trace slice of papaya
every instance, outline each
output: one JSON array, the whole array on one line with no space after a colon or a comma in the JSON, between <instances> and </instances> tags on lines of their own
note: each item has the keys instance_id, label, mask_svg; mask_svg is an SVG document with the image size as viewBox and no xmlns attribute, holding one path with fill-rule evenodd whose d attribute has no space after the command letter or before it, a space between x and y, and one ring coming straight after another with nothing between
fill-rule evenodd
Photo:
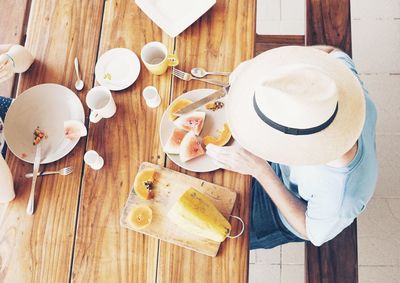
<instances>
[{"instance_id":1,"label":"slice of papaya","mask_svg":"<svg viewBox=\"0 0 400 283\"><path fill-rule=\"evenodd\" d=\"M156 172L154 168L146 168L138 173L135 178L134 183L134 190L137 195L141 198L145 200L153 199L154 195L154 191L153 193L154 188L155 178Z\"/></svg>"},{"instance_id":2,"label":"slice of papaya","mask_svg":"<svg viewBox=\"0 0 400 283\"><path fill-rule=\"evenodd\" d=\"M188 99L182 98L176 98L170 106L168 116L171 121L173 121L178 117L175 113L184 107L192 103L192 101Z\"/></svg>"},{"instance_id":3,"label":"slice of papaya","mask_svg":"<svg viewBox=\"0 0 400 283\"><path fill-rule=\"evenodd\" d=\"M127 222L135 228L138 229L143 229L150 225L152 220L152 212L151 208L145 205L135 205L137 206L133 206L127 218Z\"/></svg>"},{"instance_id":4,"label":"slice of papaya","mask_svg":"<svg viewBox=\"0 0 400 283\"><path fill-rule=\"evenodd\" d=\"M210 136L205 136L203 139L203 143L206 145L211 144L209 143L214 144L218 146L223 146L227 144L231 138L231 133L229 127L227 123L224 124L224 129L222 130L218 130L219 134L219 136L218 137Z\"/></svg>"}]
</instances>

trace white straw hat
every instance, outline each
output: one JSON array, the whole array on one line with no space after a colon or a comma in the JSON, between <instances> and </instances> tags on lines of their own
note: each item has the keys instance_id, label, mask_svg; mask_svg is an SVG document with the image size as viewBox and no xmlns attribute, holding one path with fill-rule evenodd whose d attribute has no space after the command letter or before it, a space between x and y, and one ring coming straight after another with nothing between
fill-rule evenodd
<instances>
[{"instance_id":1,"label":"white straw hat","mask_svg":"<svg viewBox=\"0 0 400 283\"><path fill-rule=\"evenodd\" d=\"M273 49L263 53L253 59L239 70L229 92L227 103L227 119L234 138L248 151L269 161L290 165L308 165L323 164L338 158L348 151L356 142L361 133L365 118L365 98L360 83L347 66L327 53L308 47L292 46Z\"/></svg>"}]
</instances>

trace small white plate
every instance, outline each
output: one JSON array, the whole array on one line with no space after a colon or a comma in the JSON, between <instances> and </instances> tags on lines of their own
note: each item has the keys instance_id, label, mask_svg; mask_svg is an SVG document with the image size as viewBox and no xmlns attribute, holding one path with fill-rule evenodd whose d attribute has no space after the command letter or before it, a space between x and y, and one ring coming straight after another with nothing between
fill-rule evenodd
<instances>
[{"instance_id":1,"label":"small white plate","mask_svg":"<svg viewBox=\"0 0 400 283\"><path fill-rule=\"evenodd\" d=\"M140 62L136 54L132 51L128 49L124 48L115 48L110 50L109 50L102 55L97 62L95 68L95 73L96 81L101 85L106 87L111 90L116 91L122 90L130 86L135 82L139 75L140 71Z\"/></svg>"},{"instance_id":2,"label":"small white plate","mask_svg":"<svg viewBox=\"0 0 400 283\"><path fill-rule=\"evenodd\" d=\"M33 144L33 132L38 125L49 137L41 141L42 147L42 159L41 164L50 163L60 159L69 153L75 146L78 142L79 138L72 140L64 138L64 121L71 120L78 120L84 122L84 110L81 102L74 92L63 86L55 84L42 84L33 87L21 93L11 105L6 115L4 126L4 133L8 148L19 158L32 164L35 156L36 148Z\"/></svg>"},{"instance_id":3,"label":"small white plate","mask_svg":"<svg viewBox=\"0 0 400 283\"><path fill-rule=\"evenodd\" d=\"M203 106L195 110L206 112L206 116L204 126L200 135L202 137L209 135L217 136L218 131L223 129L226 122L225 107L215 111L209 110ZM181 162L179 155L167 154L168 157L177 165L187 170L195 172L210 172L219 169L220 167L214 163L212 158L206 155L201 156L185 162ZM168 108L164 113L160 125L160 137L162 146L165 146L175 126L168 116L170 108L169 106ZM183 94L176 99L186 98L194 102L216 91L215 89L196 89ZM225 97L224 97L217 100L225 103Z\"/></svg>"},{"instance_id":4,"label":"small white plate","mask_svg":"<svg viewBox=\"0 0 400 283\"><path fill-rule=\"evenodd\" d=\"M175 37L192 24L211 8L216 2L216 0L145 0L135 0L135 2L146 15L164 31L171 37Z\"/></svg>"}]
</instances>

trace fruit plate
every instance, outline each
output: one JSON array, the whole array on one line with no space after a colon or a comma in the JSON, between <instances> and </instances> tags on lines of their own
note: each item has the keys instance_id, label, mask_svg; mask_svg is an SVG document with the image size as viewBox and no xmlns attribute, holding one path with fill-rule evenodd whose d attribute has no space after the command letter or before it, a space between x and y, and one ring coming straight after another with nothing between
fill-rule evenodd
<instances>
[{"instance_id":1,"label":"fruit plate","mask_svg":"<svg viewBox=\"0 0 400 283\"><path fill-rule=\"evenodd\" d=\"M215 111L209 110L204 106L203 106L195 111L202 111L206 113L205 123L200 135L201 138L207 135L211 135L216 136L219 130L223 129L226 122L225 107L222 108ZM210 156L204 155L185 162L181 161L179 154L166 154L177 165L187 170L195 172L208 172L216 170L220 168L213 160ZM168 115L171 105L170 105L164 113L160 125L160 135L161 143L164 148L174 128L176 128L173 122L169 119ZM216 90L214 89L197 89L184 93L176 99L180 99L184 98L192 101L196 101L210 94ZM226 96L217 100L225 103Z\"/></svg>"},{"instance_id":2,"label":"fruit plate","mask_svg":"<svg viewBox=\"0 0 400 283\"><path fill-rule=\"evenodd\" d=\"M64 121L71 120L76 120L84 123L84 110L81 102L75 93L69 89L61 85L55 84L41 84L28 89L19 95L11 105L6 115L4 123L4 133L8 148L20 159L33 164L36 151L33 141L33 132L38 126L47 134L48 138L41 141L42 145L42 156L41 164L51 163L67 155L75 146L78 142L79 138L71 140L65 138L64 131Z\"/></svg>"},{"instance_id":3,"label":"fruit plate","mask_svg":"<svg viewBox=\"0 0 400 283\"><path fill-rule=\"evenodd\" d=\"M232 213L236 199L237 193L231 189L208 182L155 164L143 162L138 169L138 173L145 169L152 168L156 169L156 180L153 188L154 198L150 200L142 200L135 192L133 186L132 187L126 203L120 217L120 225L131 230L183 247L213 257L217 255L221 243L187 232L171 221L167 216L168 212L186 190L192 187L209 197L212 202L227 220ZM152 209L152 220L150 225L142 229L138 229L131 225L127 219L133 207L139 205L146 205ZM237 231L239 226L237 221L232 221L232 231Z\"/></svg>"}]
</instances>

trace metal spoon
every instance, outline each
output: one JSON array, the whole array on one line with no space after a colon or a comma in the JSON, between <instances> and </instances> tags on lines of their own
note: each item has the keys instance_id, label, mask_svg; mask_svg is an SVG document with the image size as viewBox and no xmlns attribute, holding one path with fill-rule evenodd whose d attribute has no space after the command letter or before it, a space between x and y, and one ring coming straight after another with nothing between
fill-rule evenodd
<instances>
[{"instance_id":1,"label":"metal spoon","mask_svg":"<svg viewBox=\"0 0 400 283\"><path fill-rule=\"evenodd\" d=\"M76 91L77 90L79 91L82 90L84 86L84 82L81 80L79 72L79 66L78 59L76 56L74 61L75 67L75 71L77 76L77 80L75 84Z\"/></svg>"},{"instance_id":2,"label":"metal spoon","mask_svg":"<svg viewBox=\"0 0 400 283\"><path fill-rule=\"evenodd\" d=\"M202 68L198 67L194 68L192 68L191 73L192 75L196 77L201 78L205 77L207 75L217 75L226 76L230 75L230 72L222 72L214 71L216 72L211 71L209 72Z\"/></svg>"}]
</instances>

